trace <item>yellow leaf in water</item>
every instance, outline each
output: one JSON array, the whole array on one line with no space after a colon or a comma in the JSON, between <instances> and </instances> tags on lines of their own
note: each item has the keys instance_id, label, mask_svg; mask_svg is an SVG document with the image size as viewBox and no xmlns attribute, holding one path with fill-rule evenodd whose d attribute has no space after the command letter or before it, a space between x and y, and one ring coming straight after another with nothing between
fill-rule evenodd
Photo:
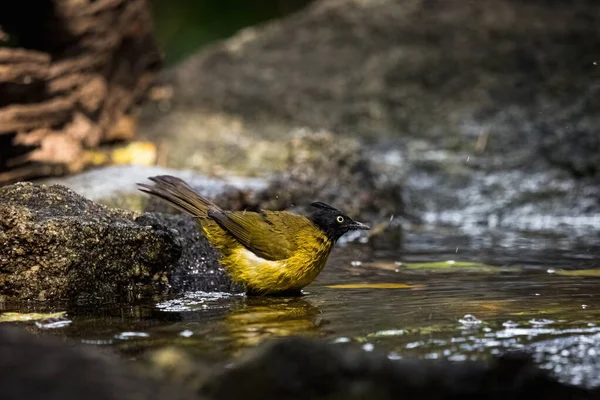
<instances>
[{"instance_id":1,"label":"yellow leaf in water","mask_svg":"<svg viewBox=\"0 0 600 400\"><path fill-rule=\"evenodd\" d=\"M46 314L40 313L25 313L7 312L0 314L0 322L16 322L31 321L62 317L66 313L64 310L63 312L51 313Z\"/></svg>"},{"instance_id":2,"label":"yellow leaf in water","mask_svg":"<svg viewBox=\"0 0 600 400\"><path fill-rule=\"evenodd\" d=\"M555 273L556 275L569 276L592 277L600 277L600 268L596 269L578 270L556 270Z\"/></svg>"},{"instance_id":3,"label":"yellow leaf in water","mask_svg":"<svg viewBox=\"0 0 600 400\"><path fill-rule=\"evenodd\" d=\"M345 284L331 285L327 286L328 288L341 289L361 289L365 288L380 289L401 289L422 288L425 286L421 285L411 285L400 283L356 283L354 284Z\"/></svg>"}]
</instances>

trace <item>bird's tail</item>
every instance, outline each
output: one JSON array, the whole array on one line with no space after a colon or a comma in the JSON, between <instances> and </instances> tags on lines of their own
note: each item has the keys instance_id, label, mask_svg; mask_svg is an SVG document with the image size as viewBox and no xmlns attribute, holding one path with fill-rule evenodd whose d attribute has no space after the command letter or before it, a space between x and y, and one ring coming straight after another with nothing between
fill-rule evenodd
<instances>
[{"instance_id":1,"label":"bird's tail","mask_svg":"<svg viewBox=\"0 0 600 400\"><path fill-rule=\"evenodd\" d=\"M198 218L206 218L208 209L220 210L218 206L203 197L195 191L186 183L182 180L176 177L167 175L148 177L155 185L150 185L138 183L139 190L146 193L156 196L160 198L176 208Z\"/></svg>"}]
</instances>

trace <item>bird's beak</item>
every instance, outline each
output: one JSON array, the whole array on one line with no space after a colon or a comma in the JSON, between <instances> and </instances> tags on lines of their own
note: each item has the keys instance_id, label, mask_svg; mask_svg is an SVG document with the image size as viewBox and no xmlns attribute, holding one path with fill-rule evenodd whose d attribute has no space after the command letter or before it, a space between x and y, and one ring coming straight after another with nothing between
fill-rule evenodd
<instances>
[{"instance_id":1,"label":"bird's beak","mask_svg":"<svg viewBox=\"0 0 600 400\"><path fill-rule=\"evenodd\" d=\"M357 221L352 221L354 222L350 225L352 229L361 230L368 230L371 228L367 225Z\"/></svg>"}]
</instances>

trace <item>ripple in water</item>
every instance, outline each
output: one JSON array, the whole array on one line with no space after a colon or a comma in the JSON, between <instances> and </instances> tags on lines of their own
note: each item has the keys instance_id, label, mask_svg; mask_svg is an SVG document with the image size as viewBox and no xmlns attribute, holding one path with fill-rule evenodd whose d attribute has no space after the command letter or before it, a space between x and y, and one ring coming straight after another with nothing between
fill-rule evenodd
<instances>
[{"instance_id":1,"label":"ripple in water","mask_svg":"<svg viewBox=\"0 0 600 400\"><path fill-rule=\"evenodd\" d=\"M116 339L125 340L127 340L131 338L141 338L139 337L145 338L151 336L147 333L143 332L123 332L116 335L115 336Z\"/></svg>"},{"instance_id":2,"label":"ripple in water","mask_svg":"<svg viewBox=\"0 0 600 400\"><path fill-rule=\"evenodd\" d=\"M168 312L178 312L191 311L201 309L216 308L214 302L236 296L243 296L243 294L234 294L223 292L208 292L199 291L187 293L181 298L169 300L157 304L156 307L160 310Z\"/></svg>"},{"instance_id":3,"label":"ripple in water","mask_svg":"<svg viewBox=\"0 0 600 400\"><path fill-rule=\"evenodd\" d=\"M474 316L470 314L466 314L464 317L458 320L464 327L469 328L480 325L483 322Z\"/></svg>"},{"instance_id":4,"label":"ripple in water","mask_svg":"<svg viewBox=\"0 0 600 400\"><path fill-rule=\"evenodd\" d=\"M71 324L72 322L71 320L60 318L52 318L44 320L34 322L36 326L41 329L53 329L62 328L67 326Z\"/></svg>"}]
</instances>

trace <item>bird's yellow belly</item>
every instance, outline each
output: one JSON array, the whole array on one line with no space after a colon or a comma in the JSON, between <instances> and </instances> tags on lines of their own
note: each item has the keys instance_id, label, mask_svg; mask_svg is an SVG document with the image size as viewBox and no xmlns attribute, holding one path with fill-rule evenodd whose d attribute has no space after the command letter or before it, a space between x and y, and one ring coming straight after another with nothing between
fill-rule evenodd
<instances>
[{"instance_id":1,"label":"bird's yellow belly","mask_svg":"<svg viewBox=\"0 0 600 400\"><path fill-rule=\"evenodd\" d=\"M259 257L244 247L239 247L222 261L227 271L235 281L243 284L252 291L265 294L278 292L299 290L311 283L319 274L326 264L330 249L326 248L320 249L309 256L303 255L296 255L284 260L273 261L264 259Z\"/></svg>"}]
</instances>

